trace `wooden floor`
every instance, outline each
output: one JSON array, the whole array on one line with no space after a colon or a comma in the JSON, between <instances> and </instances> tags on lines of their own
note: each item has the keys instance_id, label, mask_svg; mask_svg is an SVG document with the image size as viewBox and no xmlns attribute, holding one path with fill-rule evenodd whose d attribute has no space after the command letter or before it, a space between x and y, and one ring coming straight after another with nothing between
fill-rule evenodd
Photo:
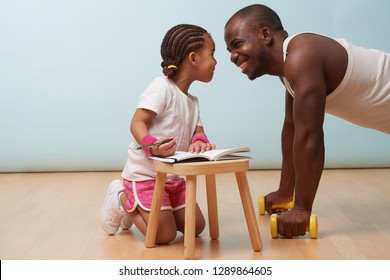
<instances>
[{"instance_id":1,"label":"wooden floor","mask_svg":"<svg viewBox=\"0 0 390 280\"><path fill-rule=\"evenodd\" d=\"M121 172L83 172L79 173L24 173L0 174L0 260L45 260L49 259L64 260L104 260L127 259L139 260L162 259L183 259L183 237L180 233L172 244L148 249L144 247L144 238L135 227L125 231L120 230L115 236L108 236L101 230L99 222L100 209L108 184L114 179L119 178ZM263 243L263 251L253 253L236 184L234 174L217 175L217 186L220 229L220 239L212 241L209 239L208 228L196 239L196 258L203 260L245 260L256 259L279 260L293 259L298 260L344 260L390 260L390 169L363 169L347 170L325 170L320 184L313 211L318 216L319 232L318 239L312 241L308 235L293 239L271 239L269 227L269 216L258 216L259 227ZM257 197L261 194L265 194L275 189L278 184L280 172L276 170L248 171L248 179L255 208L258 214ZM204 178L200 177L198 181L198 200L207 220L207 214Z\"/></svg>"}]
</instances>

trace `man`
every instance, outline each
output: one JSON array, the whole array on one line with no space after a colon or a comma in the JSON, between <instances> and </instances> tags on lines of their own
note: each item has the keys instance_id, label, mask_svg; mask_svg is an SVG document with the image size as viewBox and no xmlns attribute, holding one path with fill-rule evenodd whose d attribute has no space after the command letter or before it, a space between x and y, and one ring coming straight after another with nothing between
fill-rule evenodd
<instances>
[{"instance_id":1,"label":"man","mask_svg":"<svg viewBox=\"0 0 390 280\"><path fill-rule=\"evenodd\" d=\"M375 50L354 46L343 39L335 39L311 33L304 33L290 37L283 27L279 17L273 10L263 5L255 4L244 8L234 14L225 25L225 41L233 63L252 80L267 74L279 77L286 88L285 111L285 118L282 131L282 153L283 157L279 190L266 195L266 209L267 213L286 211L279 217L278 233L288 238L305 234L313 203L324 166L324 144L323 125L325 112L332 114L361 126L378 130L390 134L390 54ZM295 205L289 212L284 209L272 209L272 205L291 201L295 194Z\"/></svg>"}]
</instances>

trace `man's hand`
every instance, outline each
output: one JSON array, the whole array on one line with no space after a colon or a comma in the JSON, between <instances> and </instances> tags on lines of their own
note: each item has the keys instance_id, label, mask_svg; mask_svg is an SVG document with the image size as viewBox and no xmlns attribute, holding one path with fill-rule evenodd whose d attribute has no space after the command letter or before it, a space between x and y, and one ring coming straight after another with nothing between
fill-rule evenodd
<instances>
[{"instance_id":1,"label":"man's hand","mask_svg":"<svg viewBox=\"0 0 390 280\"><path fill-rule=\"evenodd\" d=\"M287 238L302 236L306 234L306 229L309 224L310 220L310 211L297 209L294 208L285 212L279 216L278 221L278 234L279 234Z\"/></svg>"},{"instance_id":2,"label":"man's hand","mask_svg":"<svg viewBox=\"0 0 390 280\"><path fill-rule=\"evenodd\" d=\"M288 208L280 207L275 207L275 205L280 205L287 204L293 200L293 196L291 195L284 195L280 192L279 191L275 191L270 193L266 195L265 200L265 209L269 215L273 214L274 213L280 213L289 210Z\"/></svg>"}]
</instances>

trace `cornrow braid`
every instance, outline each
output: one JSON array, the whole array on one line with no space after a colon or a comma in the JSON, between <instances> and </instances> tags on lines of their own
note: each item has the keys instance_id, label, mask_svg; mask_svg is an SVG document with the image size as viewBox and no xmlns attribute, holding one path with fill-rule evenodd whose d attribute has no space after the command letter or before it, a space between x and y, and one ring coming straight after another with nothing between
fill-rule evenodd
<instances>
[{"instance_id":1,"label":"cornrow braid","mask_svg":"<svg viewBox=\"0 0 390 280\"><path fill-rule=\"evenodd\" d=\"M187 24L179 24L169 29L163 39L161 46L161 56L163 61L161 63L163 70L164 75L171 79L175 75L178 70L178 66L183 60L188 53L195 51L199 49L203 46L204 40L204 35L209 33L201 27L195 25ZM174 67L167 67L169 66L176 66Z\"/></svg>"}]
</instances>

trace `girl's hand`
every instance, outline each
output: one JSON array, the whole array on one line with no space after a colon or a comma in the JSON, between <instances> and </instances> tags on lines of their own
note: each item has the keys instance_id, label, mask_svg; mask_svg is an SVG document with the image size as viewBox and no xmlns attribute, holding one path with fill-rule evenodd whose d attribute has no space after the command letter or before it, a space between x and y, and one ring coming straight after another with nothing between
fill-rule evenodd
<instances>
[{"instance_id":1,"label":"girl's hand","mask_svg":"<svg viewBox=\"0 0 390 280\"><path fill-rule=\"evenodd\" d=\"M165 140L170 140L169 142L156 146L152 147L151 150L152 154L155 156L164 157L173 155L176 151L176 141L173 137L167 136L168 137L163 137L157 140L156 142L161 142Z\"/></svg>"},{"instance_id":2,"label":"girl's hand","mask_svg":"<svg viewBox=\"0 0 390 280\"><path fill-rule=\"evenodd\" d=\"M204 152L209 150L213 150L217 147L215 145L210 143L206 143L200 140L197 141L190 145L189 150L189 152L195 153L199 153Z\"/></svg>"}]
</instances>

